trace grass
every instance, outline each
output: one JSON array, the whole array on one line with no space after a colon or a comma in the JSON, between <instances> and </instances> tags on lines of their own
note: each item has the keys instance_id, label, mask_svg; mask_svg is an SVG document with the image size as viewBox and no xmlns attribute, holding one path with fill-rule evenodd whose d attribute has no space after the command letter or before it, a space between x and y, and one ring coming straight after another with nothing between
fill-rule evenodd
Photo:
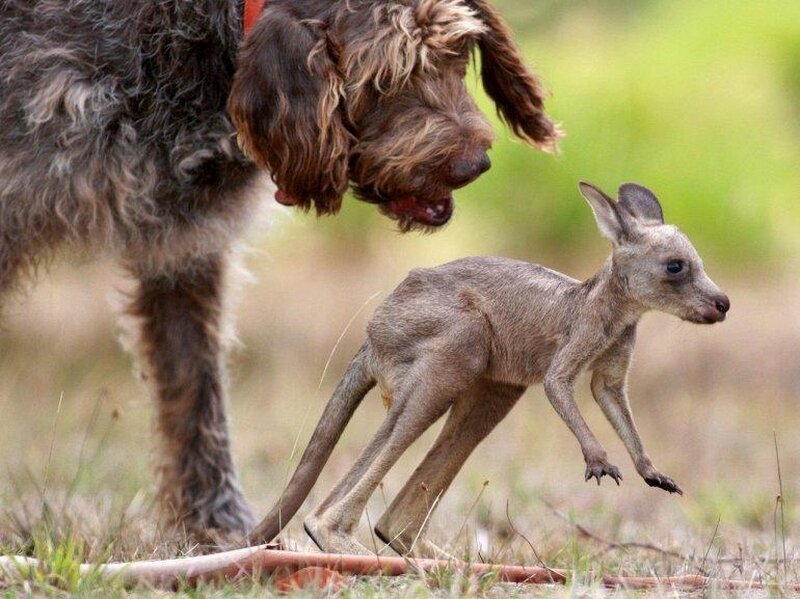
<instances>
[{"instance_id":1,"label":"grass","mask_svg":"<svg viewBox=\"0 0 800 599\"><path fill-rule=\"evenodd\" d=\"M796 503L800 448L792 363L784 358L798 342L797 317L784 299L797 293L796 283L777 279L757 287L722 281L737 306L722 326L694 327L664 316L648 315L642 324L631 381L632 400L642 434L655 461L687 490L682 499L651 489L638 480L620 444L588 396L585 381L580 385L579 406L625 477L622 486L584 484L578 446L546 402L540 388L529 391L512 414L474 454L432 518L432 540L467 559L551 566L574 572L569 587L535 589L535 594L608 596L588 575L589 571L631 575L669 575L704 572L712 576L797 582L795 527L800 512ZM152 506L150 463L155 446L151 433L152 410L144 387L132 378L129 358L115 345L113 312L103 298L114 285L113 269L105 264L78 267L56 264L50 278L19 303L10 304L0 362L0 409L3 413L0 482L0 552L42 557L46 567L3 589L9 596L28 591L53 595L79 594L148 596L159 592L76 575L76 563L192 554L196 548L157 528ZM410 248L434 243L434 238L393 238L382 251L402 256L386 273L387 259L380 251L357 264L335 269L320 268L315 240L300 246L290 242L313 224L300 220L279 232L262 248L270 259L248 258L261 282L244 289L239 309L242 345L232 356L232 412L235 452L247 493L260 515L270 506L287 471L293 467L292 448L306 442L315 419L360 340L375 298L342 336L342 330L371 294L419 260ZM533 590L444 572L395 580L363 579L347 585L346 596L425 596L526 594ZM309 510L346 470L384 413L378 396L365 401L302 512ZM428 432L404 457L369 504L369 519L374 522L427 449L435 431ZM199 597L264 594L270 582L244 581L235 585L213 585L183 594ZM307 550L310 546L297 521L291 522L286 537L290 547ZM773 431L779 443L784 491L778 486ZM91 317L76 324L83 305L97 306ZM780 523L774 497L781 493L786 523ZM790 561L786 570L775 559L783 556L783 540ZM752 333L755 326L771 343L760 345ZM365 518L359 534L370 544ZM330 365L320 387L318 381L330 357Z\"/></svg>"},{"instance_id":2,"label":"grass","mask_svg":"<svg viewBox=\"0 0 800 599\"><path fill-rule=\"evenodd\" d=\"M667 217L688 232L734 303L728 322L712 328L694 327L664 316L647 316L641 327L629 389L639 425L653 460L684 487L685 497L668 496L639 482L620 444L581 385L580 409L625 476L622 487L586 485L578 445L550 408L540 389L530 390L513 413L470 459L432 518L431 536L438 544L471 559L547 565L572 571L568 587L532 589L465 577L450 569L424 576L351 581L343 597L486 595L599 596L631 594L600 589L588 572L659 575L705 572L712 576L797 583L800 449L796 355L800 354L800 287L796 281L800 137L797 107L800 96L800 3L785 1L764 5L747 1L536 3L499 2L553 94L549 107L569 132L558 157L534 153L501 132L492 154L493 169L459 194L458 216L435 236L399 236L371 206L348 200L339 219L272 217L282 225L266 240L255 231L246 261L259 282L243 287L238 311L241 340L231 359L233 440L243 483L257 513L266 513L291 467L294 444L302 446L347 361L360 344L369 312L409 269L476 254L501 254L544 263L578 277L588 276L608 252L574 186L584 177L611 189L625 179L651 185L662 197ZM20 553L42 559L44 566L0 587L3 595L167 596L162 592L78 574L77 563L193 554L195 547L156 526L151 483L152 407L145 388L132 377L130 360L118 347L114 313L106 296L121 283L112 264L68 266L58 262L44 285L6 304L0 347L0 554ZM301 515L345 472L384 413L376 396L359 410ZM405 455L368 506L374 522L429 447L435 431L430 431ZM269 580L179 590L184 597L263 596L271 591ZM311 547L296 520L286 531L288 545L302 549ZM777 434L782 482L779 486L773 435ZM493 112L485 97L478 95L483 109ZM369 545L366 521L359 532ZM711 588L703 596L723 595Z\"/></svg>"}]
</instances>

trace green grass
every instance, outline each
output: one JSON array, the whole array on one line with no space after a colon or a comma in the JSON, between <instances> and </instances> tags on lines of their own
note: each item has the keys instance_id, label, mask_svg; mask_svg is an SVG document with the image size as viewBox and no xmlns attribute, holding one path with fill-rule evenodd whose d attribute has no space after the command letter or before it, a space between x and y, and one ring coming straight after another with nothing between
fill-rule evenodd
<instances>
[{"instance_id":1,"label":"green grass","mask_svg":"<svg viewBox=\"0 0 800 599\"><path fill-rule=\"evenodd\" d=\"M796 546L791 533L798 510L789 491L787 495L788 516L786 532L780 532L770 495L778 483L770 481L774 472L762 471L746 489L734 488L723 476L731 462L717 463L708 472L686 457L708 445L724 453L731 440L690 430L675 464L688 496L679 498L645 488L619 453L612 451L628 476L621 488L579 484L580 457L553 447L569 444L549 413L526 407L479 451L478 459L460 476L434 520L432 538L458 556L475 561L535 565L565 569L571 574L567 586L533 587L500 583L493 576L475 577L450 568L396 578L351 578L340 597L398 597L523 596L642 596L638 593L601 589L599 575L660 576L702 573L714 577L754 579L779 585L797 581ZM57 474L81 459L59 450L68 436L82 436L89 456L81 467L88 472L102 467L107 455L92 450L98 447L120 460L133 449L130 439L118 438L110 446L106 441L118 420L101 416L112 407L77 409L78 414L100 412L99 424L78 433L66 422L55 428L54 450L45 470L53 473L48 490L37 475L14 481L13 490L0 493L0 555L23 554L40 560L40 568L23 567L0 584L0 595L136 597L173 595L144 585L128 587L119 579L105 579L94 570L80 574L78 564L194 554L197 550L178 536L155 527L154 515L139 491L131 498L124 490L108 489L103 480ZM181 584L175 596L196 597L270 596L275 590L270 577L204 584L195 589ZM703 407L680 403L671 417L655 420L674 433L682 416L697 423ZM548 473L541 461L557 459L557 470L576 475L572 484ZM767 471L774 458L771 447L750 446ZM290 546L305 548L308 544L295 522L287 536ZM327 488L347 464L340 456L320 486ZM544 437L521 444L532 424L546 427ZM775 558L782 555L782 541L787 540L791 562L786 570ZM641 414L645 437L652 438L653 414ZM386 503L382 490L368 508L373 516ZM345 455L361 445L359 434L344 441ZM277 467L256 471L267 482L275 480ZM403 473L387 479L389 498L402 479ZM663 438L656 434L656 453L666 458ZM792 476L797 469L790 458L785 476ZM724 592L707 589L702 596L726 596ZM597 429L597 418L587 409L590 425ZM797 450L793 439L783 461ZM756 432L769 425L752 420ZM308 590L295 596L325 596ZM479 478L490 475L490 484ZM789 488L797 488L792 477Z\"/></svg>"},{"instance_id":2,"label":"green grass","mask_svg":"<svg viewBox=\"0 0 800 599\"><path fill-rule=\"evenodd\" d=\"M630 384L633 407L645 442L657 465L679 482L687 494L679 499L648 487L638 479L621 445L589 397L585 380L578 385L580 410L626 478L621 486L583 483L583 463L576 442L535 387L468 461L432 519L431 540L471 560L551 566L574 572L568 588L527 588L468 578L452 571L387 580L367 579L349 582L346 596L367 597L389 594L406 597L478 595L605 596L588 571L645 576L704 572L712 576L798 582L797 562L792 560L786 572L778 562L785 536L789 558L796 561L800 441L794 363L786 358L799 341L793 309L784 300L797 294L797 282L776 280L753 286L746 281L725 284L737 308L725 325L703 328L652 315L642 322ZM193 554L194 545L158 526L153 505L151 465L157 446L152 435L152 408L144 387L131 376L130 359L114 344L113 315L103 300L112 284L108 267L101 265L79 269L61 267L20 305L10 305L5 334L0 342L0 457L0 554L18 553L44 559L44 568L4 587L8 597L31 591L41 595L149 596L160 593L148 588L123 589L118 582L76 576L77 561L136 560ZM395 238L357 264L320 269L319 237L304 236L304 244L293 244L294 227L273 238L266 260L251 260L262 282L245 290L239 310L242 345L233 355L231 413L235 453L245 489L258 515L267 512L296 457L290 458L296 441L302 446L348 359L361 343L370 305L345 334L320 387L320 375L346 323L375 288L395 280L420 257L403 247L431 248L435 238ZM344 473L384 415L381 398L370 396L356 415L300 516L308 512ZM424 435L389 475L368 508L374 522L430 446L435 430ZM270 592L269 579L185 589L182 595L195 597L260 596ZM776 527L775 497L779 492L772 432L777 431L783 472L786 530ZM287 545L301 550L311 548L297 518L287 528ZM679 556L630 544L652 544ZM370 544L366 521L358 534ZM80 306L96 306L89 319Z\"/></svg>"}]
</instances>

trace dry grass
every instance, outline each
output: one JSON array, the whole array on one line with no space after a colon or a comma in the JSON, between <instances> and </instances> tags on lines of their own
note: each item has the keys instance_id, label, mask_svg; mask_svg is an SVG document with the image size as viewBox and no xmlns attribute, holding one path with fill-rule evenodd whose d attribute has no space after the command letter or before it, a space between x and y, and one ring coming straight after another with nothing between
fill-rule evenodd
<instances>
[{"instance_id":1,"label":"dry grass","mask_svg":"<svg viewBox=\"0 0 800 599\"><path fill-rule=\"evenodd\" d=\"M700 328L657 315L645 317L630 388L641 431L657 464L687 491L682 499L648 487L637 478L622 447L582 386L580 401L585 416L625 476L622 486L585 484L579 448L538 388L529 391L512 414L473 456L434 516L431 535L452 551L469 558L567 568L575 574L572 588L536 590L544 595L606 595L587 578L589 570L642 575L697 573L744 579L797 582L796 502L800 469L800 413L797 409L800 287L778 277L756 284L734 278L722 281L734 301L730 320L719 327ZM58 266L35 291L7 306L0 361L0 551L44 556L54 572L5 589L11 596L23 591L123 594L122 587L74 576L75 560L135 559L189 553L194 549L156 529L151 508L151 404L143 387L131 377L131 361L118 347L109 295L118 281L110 265ZM412 266L438 263L464 254L463 247L489 253L491 246L454 227L435 238L390 236L364 242L356 260L339 239L336 252L312 232L317 225L303 220L289 226L246 258L258 281L242 289L238 322L242 344L232 357L232 413L236 455L246 491L259 514L269 508L296 459L291 448L305 442L326 399L360 340L374 300L345 334L320 387L322 370L346 323L373 292L390 290ZM433 577L359 582L345 592L349 596L503 595L530 591L444 573ZM321 498L356 456L368 431L373 430L384 412L376 395L356 416L305 508ZM435 431L431 431L409 451L368 507L373 522L424 453ZM772 431L779 442L785 504L785 534L776 529L777 474ZM262 586L247 581L236 587L208 587L198 596L260 595ZM311 547L295 521L285 535L290 546ZM558 265L579 276L589 274L592 266L571 267L565 259ZM657 546L665 551L624 545L632 542ZM788 565L780 564L785 539ZM365 522L360 533L371 543Z\"/></svg>"}]
</instances>

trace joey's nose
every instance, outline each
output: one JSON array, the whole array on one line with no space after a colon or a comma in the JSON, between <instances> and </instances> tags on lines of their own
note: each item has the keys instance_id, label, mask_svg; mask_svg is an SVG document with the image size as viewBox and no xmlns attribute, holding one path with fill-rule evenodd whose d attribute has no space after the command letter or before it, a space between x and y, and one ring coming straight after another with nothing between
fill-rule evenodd
<instances>
[{"instance_id":1,"label":"joey's nose","mask_svg":"<svg viewBox=\"0 0 800 599\"><path fill-rule=\"evenodd\" d=\"M714 303L717 310L723 314L727 313L730 308L730 301L728 297L723 294L716 298Z\"/></svg>"},{"instance_id":2,"label":"joey's nose","mask_svg":"<svg viewBox=\"0 0 800 599\"><path fill-rule=\"evenodd\" d=\"M476 156L466 157L463 156L455 159L450 165L447 177L447 183L454 188L462 187L470 183L476 179L490 168L491 164L489 157L485 152L482 152Z\"/></svg>"}]
</instances>

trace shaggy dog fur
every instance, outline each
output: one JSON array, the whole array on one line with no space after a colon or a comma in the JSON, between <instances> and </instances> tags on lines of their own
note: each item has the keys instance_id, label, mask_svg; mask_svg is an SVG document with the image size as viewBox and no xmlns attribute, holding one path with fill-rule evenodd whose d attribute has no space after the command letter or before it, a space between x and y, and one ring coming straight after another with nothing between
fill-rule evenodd
<instances>
[{"instance_id":1,"label":"shaggy dog fur","mask_svg":"<svg viewBox=\"0 0 800 599\"><path fill-rule=\"evenodd\" d=\"M278 187L277 200L324 213L336 213L349 184L360 199L375 203L403 229L441 226L452 215L452 190L470 182L489 167L490 127L466 91L463 80L473 47L480 48L483 84L503 117L517 135L546 150L554 145L558 132L544 114L538 82L525 68L505 25L485 0L270 0L249 34L243 40L241 0L0 0L0 287L5 290L61 244L114 254L139 283L128 311L139 320L139 345L158 406L157 423L164 443L159 495L168 515L193 533L243 533L252 522L232 465L226 421L223 352L224 282L231 246L256 207L259 174L267 169Z\"/></svg>"}]
</instances>

